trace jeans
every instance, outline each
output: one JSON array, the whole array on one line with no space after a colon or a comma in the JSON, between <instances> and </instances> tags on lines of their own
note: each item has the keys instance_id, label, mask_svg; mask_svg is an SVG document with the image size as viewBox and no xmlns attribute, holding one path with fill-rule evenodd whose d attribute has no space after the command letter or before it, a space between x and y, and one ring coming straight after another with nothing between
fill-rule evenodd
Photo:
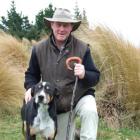
<instances>
[{"instance_id":1,"label":"jeans","mask_svg":"<svg viewBox=\"0 0 140 140\"><path fill-rule=\"evenodd\" d=\"M81 125L80 134L80 140L96 140L97 135L98 121L98 115L97 111L95 98L91 95L87 95L82 98L81 98L73 111L72 122L69 135L69 140L74 140L75 128L75 119L78 115L80 118ZM69 112L65 113L63 113L59 115L58 116L58 129L57 134L55 140L66 140L67 126L68 124Z\"/></svg>"}]
</instances>

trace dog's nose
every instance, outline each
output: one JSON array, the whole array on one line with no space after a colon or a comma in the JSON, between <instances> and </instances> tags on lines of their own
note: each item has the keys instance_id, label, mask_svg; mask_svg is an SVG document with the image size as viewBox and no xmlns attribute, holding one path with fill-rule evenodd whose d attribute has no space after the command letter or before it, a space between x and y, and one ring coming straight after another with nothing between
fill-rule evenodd
<instances>
[{"instance_id":1,"label":"dog's nose","mask_svg":"<svg viewBox=\"0 0 140 140\"><path fill-rule=\"evenodd\" d=\"M44 97L43 95L39 95L38 98L40 102L43 101Z\"/></svg>"}]
</instances>

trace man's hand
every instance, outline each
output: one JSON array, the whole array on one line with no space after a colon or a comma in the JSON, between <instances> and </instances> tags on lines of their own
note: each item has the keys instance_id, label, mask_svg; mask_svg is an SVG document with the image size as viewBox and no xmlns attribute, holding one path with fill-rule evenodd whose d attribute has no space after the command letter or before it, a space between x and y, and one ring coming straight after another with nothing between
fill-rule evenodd
<instances>
[{"instance_id":1,"label":"man's hand","mask_svg":"<svg viewBox=\"0 0 140 140\"><path fill-rule=\"evenodd\" d=\"M31 95L31 88L29 88L25 93L25 101L26 103L31 100L32 96Z\"/></svg>"},{"instance_id":2,"label":"man's hand","mask_svg":"<svg viewBox=\"0 0 140 140\"><path fill-rule=\"evenodd\" d=\"M84 65L80 64L75 64L74 71L74 75L79 77L79 79L83 79L85 75L85 69Z\"/></svg>"}]
</instances>

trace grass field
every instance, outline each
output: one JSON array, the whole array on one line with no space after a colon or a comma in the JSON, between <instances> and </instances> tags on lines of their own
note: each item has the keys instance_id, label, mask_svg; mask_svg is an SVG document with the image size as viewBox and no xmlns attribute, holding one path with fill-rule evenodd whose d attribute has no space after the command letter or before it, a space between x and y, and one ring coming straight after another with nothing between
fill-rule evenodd
<instances>
[{"instance_id":1,"label":"grass field","mask_svg":"<svg viewBox=\"0 0 140 140\"><path fill-rule=\"evenodd\" d=\"M23 135L22 137L22 133L21 126L22 126L20 116L18 112L17 115L12 116L10 115L1 115L0 118L0 140L24 140ZM134 130L126 129L114 130L106 127L106 126L101 120L99 124L98 136L97 140L140 140L140 130Z\"/></svg>"}]
</instances>

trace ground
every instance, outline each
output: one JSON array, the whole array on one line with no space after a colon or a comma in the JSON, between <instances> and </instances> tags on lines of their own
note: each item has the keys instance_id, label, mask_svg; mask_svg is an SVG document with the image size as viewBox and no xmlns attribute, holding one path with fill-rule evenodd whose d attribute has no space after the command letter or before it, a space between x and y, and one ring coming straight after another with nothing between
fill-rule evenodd
<instances>
[{"instance_id":1,"label":"ground","mask_svg":"<svg viewBox=\"0 0 140 140\"><path fill-rule=\"evenodd\" d=\"M19 111L18 113L17 111L16 115L8 115L4 114L0 116L0 140L24 140L24 138L22 134L22 125L20 115ZM118 130L113 130L109 128L106 127L104 123L100 120L98 133L98 137L97 140L140 140L140 130L135 130L135 131L130 129L126 129L126 128ZM39 138L38 138L39 140L41 139Z\"/></svg>"}]
</instances>

